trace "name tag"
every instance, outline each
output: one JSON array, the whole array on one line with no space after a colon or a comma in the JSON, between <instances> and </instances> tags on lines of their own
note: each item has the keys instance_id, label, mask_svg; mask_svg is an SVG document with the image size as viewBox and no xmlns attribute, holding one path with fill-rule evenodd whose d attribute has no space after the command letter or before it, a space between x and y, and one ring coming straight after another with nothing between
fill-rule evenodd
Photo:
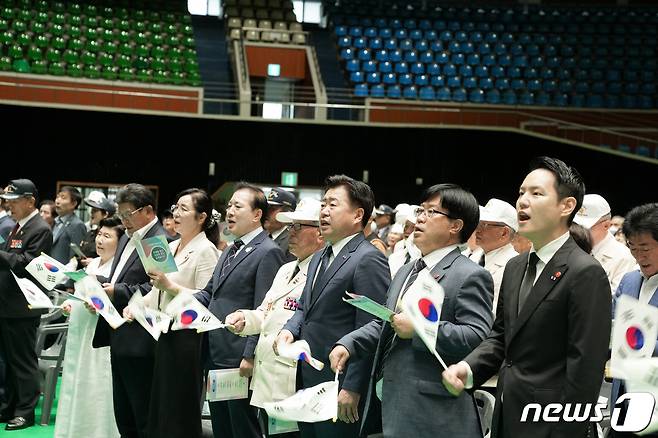
<instances>
[{"instance_id":1,"label":"name tag","mask_svg":"<svg viewBox=\"0 0 658 438\"><path fill-rule=\"evenodd\" d=\"M239 368L234 369L216 370L210 370L208 375L206 401L218 401L240 399L246 399L248 396L248 378L239 376Z\"/></svg>"},{"instance_id":2,"label":"name tag","mask_svg":"<svg viewBox=\"0 0 658 438\"><path fill-rule=\"evenodd\" d=\"M22 249L22 240L16 240L12 239L10 243L10 248L13 249Z\"/></svg>"}]
</instances>

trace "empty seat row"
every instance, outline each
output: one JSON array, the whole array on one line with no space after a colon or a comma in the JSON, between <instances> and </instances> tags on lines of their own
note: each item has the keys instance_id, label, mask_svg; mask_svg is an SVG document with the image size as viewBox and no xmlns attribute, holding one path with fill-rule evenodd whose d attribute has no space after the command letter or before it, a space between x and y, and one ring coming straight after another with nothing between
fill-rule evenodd
<instances>
[{"instance_id":1,"label":"empty seat row","mask_svg":"<svg viewBox=\"0 0 658 438\"><path fill-rule=\"evenodd\" d=\"M307 43L307 38L305 33L301 32L291 32L271 30L263 30L263 31L252 29L236 29L231 30L229 34L229 39L243 39L251 41L273 42L280 43L289 43L303 45Z\"/></svg>"},{"instance_id":2,"label":"empty seat row","mask_svg":"<svg viewBox=\"0 0 658 438\"><path fill-rule=\"evenodd\" d=\"M269 20L264 20L246 19L242 20L236 17L228 19L228 25L229 29L246 27L247 28L273 29L280 30L302 31L302 25L296 22L290 23L283 21L279 21L273 22Z\"/></svg>"}]
</instances>

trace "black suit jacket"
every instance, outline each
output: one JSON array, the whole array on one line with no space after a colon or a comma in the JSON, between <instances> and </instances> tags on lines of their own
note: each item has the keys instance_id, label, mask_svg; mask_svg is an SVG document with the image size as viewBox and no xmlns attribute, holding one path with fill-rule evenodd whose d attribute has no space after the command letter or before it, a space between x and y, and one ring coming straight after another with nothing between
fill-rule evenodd
<instances>
[{"instance_id":1,"label":"black suit jacket","mask_svg":"<svg viewBox=\"0 0 658 438\"><path fill-rule=\"evenodd\" d=\"M99 318L93 342L93 346L97 348L110 345L113 355L128 357L150 357L154 356L155 340L137 323L126 323L114 330L107 324L103 318ZM146 273L136 250L130 256L120 273L114 285L114 294L112 301L120 315L134 293L139 291L145 296L151 289L150 279ZM113 277L122 254L129 240L128 236L124 235L119 241L109 279ZM162 235L166 233L158 221L142 238L148 238L158 235Z\"/></svg>"},{"instance_id":2,"label":"black suit jacket","mask_svg":"<svg viewBox=\"0 0 658 438\"><path fill-rule=\"evenodd\" d=\"M52 245L52 232L47 223L37 214L21 227L16 235L0 246L0 294L0 317L7 318L37 317L44 311L36 311L28 309L27 302L18 285L11 274L10 270L20 278L29 278L38 284L24 268L33 260L43 252L48 253ZM11 248L11 240L20 243L20 248Z\"/></svg>"},{"instance_id":3,"label":"black suit jacket","mask_svg":"<svg viewBox=\"0 0 658 438\"><path fill-rule=\"evenodd\" d=\"M292 333L296 339L302 339L308 341L313 356L325 363L324 369L319 372L300 360L304 387L310 387L325 381L332 380L334 376L329 365L328 356L335 343L344 336L374 320L374 316L360 310L342 301L346 291L364 295L383 305L386 300L386 295L391 279L386 257L365 239L363 233L359 233L346 244L328 267L326 272L322 277L315 293L311 296L317 270L321 260L323 251L316 252L309 265L307 280L297 311L284 327ZM372 363L372 355L350 362L346 370L340 377L340 384L342 388L364 395L367 390L368 380Z\"/></svg>"},{"instance_id":4,"label":"black suit jacket","mask_svg":"<svg viewBox=\"0 0 658 438\"><path fill-rule=\"evenodd\" d=\"M221 268L230 251L224 251L218 262L211 278L205 288L194 295L197 299L222 321L228 314L240 309L254 309L261 304L283 262L283 254L279 247L269 238L267 232L263 231L240 249L222 277ZM252 336L247 338L236 336L225 330L208 331L209 369L238 368L242 358L253 358L258 336Z\"/></svg>"},{"instance_id":5,"label":"black suit jacket","mask_svg":"<svg viewBox=\"0 0 658 438\"><path fill-rule=\"evenodd\" d=\"M502 281L494 326L489 336L465 360L472 368L475 388L499 371L496 406L492 426L492 437L575 438L584 437L589 423L566 422L548 423L519 422L523 409L528 403L596 403L603 378L604 365L607 359L611 324L611 292L605 271L593 257L580 249L570 237L544 268L519 314L518 309L519 291L529 255L525 253L511 259L506 266Z\"/></svg>"}]
</instances>

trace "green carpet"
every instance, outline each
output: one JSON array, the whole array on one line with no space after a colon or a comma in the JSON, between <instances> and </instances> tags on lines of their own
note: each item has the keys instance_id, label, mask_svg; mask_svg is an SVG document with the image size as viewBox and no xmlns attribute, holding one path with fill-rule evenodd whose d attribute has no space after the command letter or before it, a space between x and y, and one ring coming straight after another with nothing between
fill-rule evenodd
<instances>
[{"instance_id":1,"label":"green carpet","mask_svg":"<svg viewBox=\"0 0 658 438\"><path fill-rule=\"evenodd\" d=\"M4 424L1 425L0 430L0 436L10 438L52 438L54 434L55 417L58 401L58 397L61 378L58 380L55 400L51 414L50 421L48 426L41 426L39 425L41 414L42 399L41 398L36 409L36 421L37 425L23 430L9 432L4 430Z\"/></svg>"}]
</instances>

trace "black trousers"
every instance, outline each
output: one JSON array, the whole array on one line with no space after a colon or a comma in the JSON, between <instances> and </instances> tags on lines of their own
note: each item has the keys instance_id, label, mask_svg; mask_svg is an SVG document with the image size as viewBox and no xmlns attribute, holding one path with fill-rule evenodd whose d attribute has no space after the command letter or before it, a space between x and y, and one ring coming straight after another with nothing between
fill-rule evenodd
<instances>
[{"instance_id":1,"label":"black trousers","mask_svg":"<svg viewBox=\"0 0 658 438\"><path fill-rule=\"evenodd\" d=\"M245 399L211 402L209 403L210 407L212 425L214 438L257 438L261 437L261 433L260 428L256 414L256 408L249 404L249 398Z\"/></svg>"},{"instance_id":2,"label":"black trousers","mask_svg":"<svg viewBox=\"0 0 658 438\"><path fill-rule=\"evenodd\" d=\"M146 438L152 382L154 358L118 357L112 353L111 358L114 412L118 430L122 438Z\"/></svg>"},{"instance_id":3,"label":"black trousers","mask_svg":"<svg viewBox=\"0 0 658 438\"><path fill-rule=\"evenodd\" d=\"M34 416L34 411L40 396L40 379L37 356L35 350L37 328L40 322L40 317L31 317L29 318L0 318L0 347L6 363L6 402L0 406L0 414L10 417L20 416L29 418Z\"/></svg>"}]
</instances>

